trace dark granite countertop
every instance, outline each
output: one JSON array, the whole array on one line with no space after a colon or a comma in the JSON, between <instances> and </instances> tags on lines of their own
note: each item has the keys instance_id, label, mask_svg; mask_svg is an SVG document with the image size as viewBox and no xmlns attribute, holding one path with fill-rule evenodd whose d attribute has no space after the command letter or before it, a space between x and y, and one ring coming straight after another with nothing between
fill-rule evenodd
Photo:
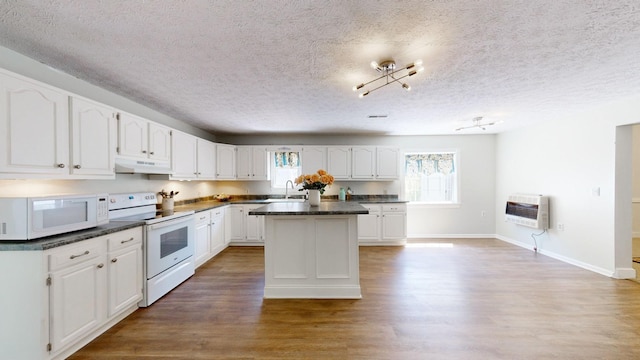
<instances>
[{"instance_id":1,"label":"dark granite countertop","mask_svg":"<svg viewBox=\"0 0 640 360\"><path fill-rule=\"evenodd\" d=\"M283 215L319 215L342 214L365 214L369 212L359 203L406 203L407 201L400 200L394 195L364 195L352 196L351 201L338 201L336 196L323 197L319 207L311 208L307 202L284 202L268 203L267 198L285 198L281 195L249 195L247 196L234 196L230 201L222 201L210 199L202 201L188 201L176 204L175 211L192 211L199 212L234 204L263 204L267 205L255 210L264 211L268 208L270 212L276 211ZM89 229L27 241L0 241L0 251L41 251L112 233L144 225L144 221L113 221L108 224ZM265 215L251 212L252 215Z\"/></svg>"},{"instance_id":2,"label":"dark granite countertop","mask_svg":"<svg viewBox=\"0 0 640 360\"><path fill-rule=\"evenodd\" d=\"M39 251L46 250L57 247L113 233L144 225L145 221L115 221L108 224L88 229L76 231L60 235L52 236L33 240L23 241L0 241L0 251Z\"/></svg>"},{"instance_id":3,"label":"dark granite countertop","mask_svg":"<svg viewBox=\"0 0 640 360\"><path fill-rule=\"evenodd\" d=\"M357 202L327 201L322 201L319 206L310 206L308 202L280 202L270 203L264 206L249 212L249 215L335 215L348 215L369 214L368 210Z\"/></svg>"}]
</instances>

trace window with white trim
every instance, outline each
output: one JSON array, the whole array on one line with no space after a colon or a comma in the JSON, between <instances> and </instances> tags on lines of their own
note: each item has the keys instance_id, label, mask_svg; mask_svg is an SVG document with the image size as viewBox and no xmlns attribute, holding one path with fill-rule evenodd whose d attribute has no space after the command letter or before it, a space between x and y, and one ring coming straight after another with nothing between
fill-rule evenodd
<instances>
[{"instance_id":1,"label":"window with white trim","mask_svg":"<svg viewBox=\"0 0 640 360\"><path fill-rule=\"evenodd\" d=\"M405 172L404 183L406 200L413 202L431 204L450 204L459 202L458 201L457 157L455 152L422 152L418 153L409 153L405 154Z\"/></svg>"},{"instance_id":2,"label":"window with white trim","mask_svg":"<svg viewBox=\"0 0 640 360\"><path fill-rule=\"evenodd\" d=\"M300 153L297 151L277 151L272 152L270 164L271 168L271 187L275 189L285 189L287 180L291 180L294 181L301 173Z\"/></svg>"}]
</instances>

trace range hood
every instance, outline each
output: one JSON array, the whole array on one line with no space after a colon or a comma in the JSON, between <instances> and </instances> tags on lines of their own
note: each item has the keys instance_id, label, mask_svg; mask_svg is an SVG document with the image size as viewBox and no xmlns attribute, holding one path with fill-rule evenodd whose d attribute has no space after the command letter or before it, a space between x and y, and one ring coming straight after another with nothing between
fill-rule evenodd
<instances>
[{"instance_id":1,"label":"range hood","mask_svg":"<svg viewBox=\"0 0 640 360\"><path fill-rule=\"evenodd\" d=\"M136 174L173 174L169 161L162 161L140 160L116 157L115 162L115 173Z\"/></svg>"}]
</instances>

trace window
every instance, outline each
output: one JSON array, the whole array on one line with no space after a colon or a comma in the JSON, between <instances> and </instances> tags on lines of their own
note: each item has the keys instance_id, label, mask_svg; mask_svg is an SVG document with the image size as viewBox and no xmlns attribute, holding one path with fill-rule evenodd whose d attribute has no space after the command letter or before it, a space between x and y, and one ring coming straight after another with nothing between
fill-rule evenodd
<instances>
[{"instance_id":1,"label":"window","mask_svg":"<svg viewBox=\"0 0 640 360\"><path fill-rule=\"evenodd\" d=\"M457 161L455 152L434 152L432 153L409 153L405 154L405 195L408 201L414 202L431 203L458 203Z\"/></svg>"},{"instance_id":2,"label":"window","mask_svg":"<svg viewBox=\"0 0 640 360\"><path fill-rule=\"evenodd\" d=\"M271 187L276 188L285 189L287 180L291 180L294 181L301 173L300 155L298 151L277 151L272 153L271 162Z\"/></svg>"}]
</instances>

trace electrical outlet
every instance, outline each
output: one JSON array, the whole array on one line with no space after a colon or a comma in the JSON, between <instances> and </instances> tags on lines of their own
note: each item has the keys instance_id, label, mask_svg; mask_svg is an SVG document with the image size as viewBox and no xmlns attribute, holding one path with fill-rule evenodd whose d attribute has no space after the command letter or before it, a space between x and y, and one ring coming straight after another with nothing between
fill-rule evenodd
<instances>
[{"instance_id":1,"label":"electrical outlet","mask_svg":"<svg viewBox=\"0 0 640 360\"><path fill-rule=\"evenodd\" d=\"M557 225L557 229L560 231L564 231L565 229L565 225L562 223L558 223Z\"/></svg>"}]
</instances>

